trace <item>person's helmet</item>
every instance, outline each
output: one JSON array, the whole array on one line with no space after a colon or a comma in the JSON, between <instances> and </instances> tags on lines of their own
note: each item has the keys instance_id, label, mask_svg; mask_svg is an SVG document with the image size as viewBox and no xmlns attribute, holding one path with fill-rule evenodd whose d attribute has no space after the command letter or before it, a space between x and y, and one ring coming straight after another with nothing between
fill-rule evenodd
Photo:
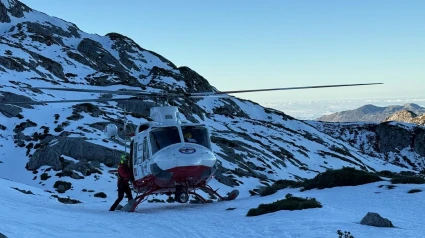
<instances>
[{"instance_id":1,"label":"person's helmet","mask_svg":"<svg viewBox=\"0 0 425 238\"><path fill-rule=\"evenodd\" d=\"M127 161L127 157L128 159L127 155L123 154L125 155L122 155L120 160L120 164L125 164Z\"/></svg>"},{"instance_id":2,"label":"person's helmet","mask_svg":"<svg viewBox=\"0 0 425 238\"><path fill-rule=\"evenodd\" d=\"M187 132L184 134L184 138L188 139L192 138L192 134L190 132Z\"/></svg>"}]
</instances>

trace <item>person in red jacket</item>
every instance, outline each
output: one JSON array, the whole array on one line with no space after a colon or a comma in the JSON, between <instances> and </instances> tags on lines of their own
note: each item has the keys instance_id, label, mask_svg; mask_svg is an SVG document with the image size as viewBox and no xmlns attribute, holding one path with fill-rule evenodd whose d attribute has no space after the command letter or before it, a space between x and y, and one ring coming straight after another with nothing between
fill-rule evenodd
<instances>
[{"instance_id":1,"label":"person in red jacket","mask_svg":"<svg viewBox=\"0 0 425 238\"><path fill-rule=\"evenodd\" d=\"M124 193L127 195L128 201L131 201L133 198L130 186L129 185L130 180L132 180L132 171L130 171L128 164L127 156L122 154L121 158L120 163L118 167L118 179L117 183L118 189L118 197L112 206L111 205L110 211L115 211L115 210L118 205L122 200L124 197Z\"/></svg>"}]
</instances>

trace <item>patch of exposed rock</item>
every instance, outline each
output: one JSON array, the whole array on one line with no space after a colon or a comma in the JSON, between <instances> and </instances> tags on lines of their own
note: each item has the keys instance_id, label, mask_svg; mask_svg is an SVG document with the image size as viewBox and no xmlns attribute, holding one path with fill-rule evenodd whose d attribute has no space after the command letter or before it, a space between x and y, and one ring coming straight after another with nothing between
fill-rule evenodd
<instances>
[{"instance_id":1,"label":"patch of exposed rock","mask_svg":"<svg viewBox=\"0 0 425 238\"><path fill-rule=\"evenodd\" d=\"M411 131L404 128L400 126L394 125L390 123L382 123L376 126L376 131L379 151L384 153L389 152L397 152L404 149L410 147L417 153L422 156L425 156L425 128L419 127L416 128Z\"/></svg>"},{"instance_id":2,"label":"patch of exposed rock","mask_svg":"<svg viewBox=\"0 0 425 238\"><path fill-rule=\"evenodd\" d=\"M210 92L215 91L214 89L209 83L206 79L190 68L185 66L181 67L178 68L178 69L186 84L189 90L189 92Z\"/></svg>"},{"instance_id":3,"label":"patch of exposed rock","mask_svg":"<svg viewBox=\"0 0 425 238\"><path fill-rule=\"evenodd\" d=\"M144 50L137 44L131 39L118 33L109 33L105 36L109 36L110 39L114 41L114 45L113 43L112 48L118 51L120 62L124 65L129 69L131 70L133 69L137 71L141 71L141 69L137 66L133 60L139 60L145 63L147 63L147 62L146 58L145 60L143 54L137 52L137 50L142 51ZM133 56L135 53L138 57L137 59ZM131 53L132 55L128 54Z\"/></svg>"},{"instance_id":4,"label":"patch of exposed rock","mask_svg":"<svg viewBox=\"0 0 425 238\"><path fill-rule=\"evenodd\" d=\"M379 148L380 152L386 153L392 151L399 151L409 146L411 138L411 132L401 127L387 123L380 123L376 128L376 133L378 137Z\"/></svg>"},{"instance_id":5,"label":"patch of exposed rock","mask_svg":"<svg viewBox=\"0 0 425 238\"><path fill-rule=\"evenodd\" d=\"M400 122L413 123L421 125L425 125L425 114L421 115L420 116L413 112L408 110L402 110L390 116L383 121L396 121Z\"/></svg>"},{"instance_id":6,"label":"patch of exposed rock","mask_svg":"<svg viewBox=\"0 0 425 238\"><path fill-rule=\"evenodd\" d=\"M220 106L221 107L216 107L213 109L213 113L223 115L232 118L238 117L249 118L249 117L236 103L231 100L226 100L226 105Z\"/></svg>"},{"instance_id":7,"label":"patch of exposed rock","mask_svg":"<svg viewBox=\"0 0 425 238\"><path fill-rule=\"evenodd\" d=\"M103 192L99 192L99 193L94 194L94 197L105 198L108 196Z\"/></svg>"},{"instance_id":8,"label":"patch of exposed rock","mask_svg":"<svg viewBox=\"0 0 425 238\"><path fill-rule=\"evenodd\" d=\"M55 79L52 75L45 72L50 72L55 76L61 79L66 79L63 72L63 68L61 64L49 58L43 56L34 52L30 51L20 48L21 49L29 54L32 58L28 62L21 58L9 55L5 56L0 56L0 65L4 66L5 68L19 72L29 71L33 71L37 73L42 79L46 78ZM40 66L47 70L42 72L37 68Z\"/></svg>"},{"instance_id":9,"label":"patch of exposed rock","mask_svg":"<svg viewBox=\"0 0 425 238\"><path fill-rule=\"evenodd\" d=\"M132 86L141 86L137 79L129 74L126 70L117 59L98 42L88 38L84 38L77 47L77 49L81 54L92 62L88 65L95 69L99 72L105 73L105 75L89 75L85 78L90 82L91 85L101 86L105 86L114 84L112 80L107 80L110 74L115 75L115 80L127 85ZM81 63L86 64L89 62L84 59ZM73 58L78 61L82 58L78 57L79 58ZM68 56L72 56L68 54Z\"/></svg>"},{"instance_id":10,"label":"patch of exposed rock","mask_svg":"<svg viewBox=\"0 0 425 238\"><path fill-rule=\"evenodd\" d=\"M411 142L415 152L419 154L420 155L425 157L425 128L416 128L413 133L412 135L413 139Z\"/></svg>"},{"instance_id":11,"label":"patch of exposed rock","mask_svg":"<svg viewBox=\"0 0 425 238\"><path fill-rule=\"evenodd\" d=\"M71 197L63 198L65 197L60 197L57 195L51 195L52 197L57 198L59 202L66 204L78 204L83 202L80 201L75 199L69 198Z\"/></svg>"},{"instance_id":12,"label":"patch of exposed rock","mask_svg":"<svg viewBox=\"0 0 425 238\"><path fill-rule=\"evenodd\" d=\"M34 153L27 164L27 170L35 170L45 165L51 166L53 170L58 171L66 168L60 159L62 155L68 156L77 160L85 161L90 162L88 161L103 163L107 166L113 167L117 164L122 153L122 151L112 149L86 141L82 138L60 137L55 138L51 137L42 144ZM80 166L77 164L71 169L82 170L79 172L86 173L84 166ZM89 165L86 167L90 169Z\"/></svg>"},{"instance_id":13,"label":"patch of exposed rock","mask_svg":"<svg viewBox=\"0 0 425 238\"><path fill-rule=\"evenodd\" d=\"M69 182L61 181L57 181L55 182L53 187L55 188L57 192L62 193L63 193L68 190L72 188L72 184Z\"/></svg>"},{"instance_id":14,"label":"patch of exposed rock","mask_svg":"<svg viewBox=\"0 0 425 238\"><path fill-rule=\"evenodd\" d=\"M15 106L4 104L0 104L0 113L1 113L5 116L10 118L13 117L18 117L22 111L21 107L28 108L33 108L32 106L24 104L18 105L20 106ZM3 103L9 103L23 101L30 101L28 102L34 101L29 98L29 97L18 95L8 92L1 91L0 94L0 102Z\"/></svg>"},{"instance_id":15,"label":"patch of exposed rock","mask_svg":"<svg viewBox=\"0 0 425 238\"><path fill-rule=\"evenodd\" d=\"M379 227L394 227L391 221L379 215L378 213L368 212L366 216L361 220L360 224L365 225Z\"/></svg>"},{"instance_id":16,"label":"patch of exposed rock","mask_svg":"<svg viewBox=\"0 0 425 238\"><path fill-rule=\"evenodd\" d=\"M141 47L135 42L130 38L121 34L114 32L106 34L111 40L115 41L115 42L112 47L114 49L118 51L119 53L120 59L121 61L127 68L132 69L138 69L136 65L130 60L135 58L126 53L128 52L133 53L136 53L135 49L148 52L159 58L162 62L166 63L169 66L174 69L177 68L172 62L168 60L164 57L154 52L145 49ZM136 59L141 61L146 63L148 62L144 59L144 56L139 54L140 59Z\"/></svg>"},{"instance_id":17,"label":"patch of exposed rock","mask_svg":"<svg viewBox=\"0 0 425 238\"><path fill-rule=\"evenodd\" d=\"M90 114L90 115L94 117L98 117L103 114L103 111L99 109L99 107L90 103L84 103L75 105L72 106L73 110L72 115L66 119L73 120L77 120L82 118L84 117L80 115L81 112L85 112Z\"/></svg>"},{"instance_id":18,"label":"patch of exposed rock","mask_svg":"<svg viewBox=\"0 0 425 238\"><path fill-rule=\"evenodd\" d=\"M5 5L4 5L2 1L0 1L0 22L3 23L10 23L11 19L8 13L10 13L10 15L14 17L21 18L23 17L25 12L29 12L33 10L27 6L19 1L15 0L11 1L7 0L5 1L9 1L10 6L7 9Z\"/></svg>"}]
</instances>

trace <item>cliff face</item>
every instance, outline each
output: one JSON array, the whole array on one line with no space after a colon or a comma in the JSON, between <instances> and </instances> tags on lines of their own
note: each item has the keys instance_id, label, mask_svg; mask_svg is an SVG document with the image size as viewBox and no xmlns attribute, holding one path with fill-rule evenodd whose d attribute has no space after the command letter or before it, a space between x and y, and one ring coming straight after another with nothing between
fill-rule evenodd
<instances>
[{"instance_id":1,"label":"cliff face","mask_svg":"<svg viewBox=\"0 0 425 238\"><path fill-rule=\"evenodd\" d=\"M409 169L422 170L425 164L425 127L409 123L395 122L369 123L343 123L319 122L311 121L310 124L314 126L319 130L331 136L345 141L354 147L359 149L364 153L369 155Z\"/></svg>"}]
</instances>

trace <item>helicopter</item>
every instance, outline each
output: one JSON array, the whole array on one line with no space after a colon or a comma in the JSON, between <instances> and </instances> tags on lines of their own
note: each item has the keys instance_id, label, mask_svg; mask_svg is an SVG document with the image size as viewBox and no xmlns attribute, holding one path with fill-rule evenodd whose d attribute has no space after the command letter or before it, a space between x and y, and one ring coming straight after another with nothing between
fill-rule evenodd
<instances>
[{"instance_id":1,"label":"helicopter","mask_svg":"<svg viewBox=\"0 0 425 238\"><path fill-rule=\"evenodd\" d=\"M217 197L221 201L229 201L237 198L239 191L235 189L225 196L221 195L208 184L213 179L218 167L218 160L211 147L210 131L207 124L182 121L179 110L177 106L163 105L150 108L150 121L138 124L129 141L118 137L118 127L114 124L108 124L103 130L105 137L114 138L129 145L129 156L128 164L133 174L132 189L138 195L123 207L123 211L134 212L140 203L152 195L173 195L176 202L187 203L191 194L204 203L210 202L196 191L201 190ZM363 84L350 84L328 85L259 89L185 93L187 92L148 92L141 90L106 90L44 87L32 87L29 89L100 93L104 94L126 95L126 98L105 98L89 99L42 101L0 102L0 104L9 104L13 105L26 104L37 104L83 102L95 102L141 100L152 97L165 99L174 98L233 97L228 94L269 91L341 87L374 85L383 83L365 83ZM124 131L126 126L126 120L124 120Z\"/></svg>"}]
</instances>

